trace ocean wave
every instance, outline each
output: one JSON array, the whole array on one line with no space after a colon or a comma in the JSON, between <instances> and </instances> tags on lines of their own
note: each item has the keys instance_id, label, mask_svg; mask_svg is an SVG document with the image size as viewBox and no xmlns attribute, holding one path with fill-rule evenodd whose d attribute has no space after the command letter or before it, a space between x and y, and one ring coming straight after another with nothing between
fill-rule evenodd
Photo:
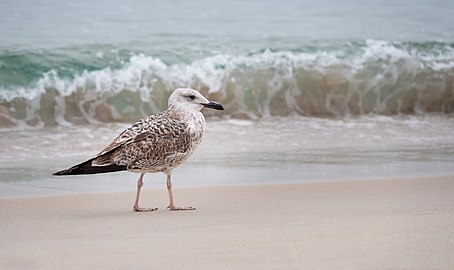
<instances>
[{"instance_id":1,"label":"ocean wave","mask_svg":"<svg viewBox=\"0 0 454 270\"><path fill-rule=\"evenodd\" d=\"M369 40L364 42L353 42L334 45L330 44L287 49L265 49L261 51L237 54L217 53L188 62L182 61L169 62L163 57L145 53L125 52L113 54L93 49L81 56L74 57L74 52L61 55L58 61L45 53L41 54L42 59L48 59L45 63L35 60L27 62L27 52L21 55L23 64L11 69L11 54L3 53L0 57L0 76L10 78L0 83L0 126L32 125L36 126L94 122L131 121L158 111L165 109L167 98L173 89L180 87L191 87L199 90L212 99L222 102L226 108L224 115L234 118L253 118L278 115L340 116L366 114L409 114L431 112L452 112L454 108L454 45L434 42L418 43L394 43L385 41Z\"/></svg>"}]
</instances>

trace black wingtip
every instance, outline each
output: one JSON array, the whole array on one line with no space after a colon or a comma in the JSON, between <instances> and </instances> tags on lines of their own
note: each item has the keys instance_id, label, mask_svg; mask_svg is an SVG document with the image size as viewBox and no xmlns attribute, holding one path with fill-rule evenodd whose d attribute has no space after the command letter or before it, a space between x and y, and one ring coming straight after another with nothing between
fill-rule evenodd
<instances>
[{"instance_id":1,"label":"black wingtip","mask_svg":"<svg viewBox=\"0 0 454 270\"><path fill-rule=\"evenodd\" d=\"M67 170L64 170L60 171L52 173L53 176L58 176L71 174L67 172L69 171Z\"/></svg>"},{"instance_id":2,"label":"black wingtip","mask_svg":"<svg viewBox=\"0 0 454 270\"><path fill-rule=\"evenodd\" d=\"M76 165L70 168L53 173L52 175L56 176L71 175L97 174L101 173L105 173L128 170L126 169L128 168L124 165L109 164L104 166L92 166L92 159L89 160L84 162Z\"/></svg>"},{"instance_id":3,"label":"black wingtip","mask_svg":"<svg viewBox=\"0 0 454 270\"><path fill-rule=\"evenodd\" d=\"M80 171L81 167L85 165L86 166L84 163L73 166L73 167L70 168L55 172L51 175L56 176L69 175L80 174L80 172L78 173L76 172Z\"/></svg>"}]
</instances>

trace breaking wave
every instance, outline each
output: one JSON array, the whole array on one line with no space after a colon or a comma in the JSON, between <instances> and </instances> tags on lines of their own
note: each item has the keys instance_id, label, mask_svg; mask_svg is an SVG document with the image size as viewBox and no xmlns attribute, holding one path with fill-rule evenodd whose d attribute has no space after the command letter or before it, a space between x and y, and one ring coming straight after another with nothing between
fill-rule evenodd
<instances>
[{"instance_id":1,"label":"breaking wave","mask_svg":"<svg viewBox=\"0 0 454 270\"><path fill-rule=\"evenodd\" d=\"M168 97L174 88L191 87L197 89L210 98L224 104L225 112L206 112L224 117L241 118L254 118L279 115L336 116L371 114L421 114L429 112L450 113L454 111L454 44L432 42L418 43L394 43L385 41L369 40L364 42L352 42L339 44L309 45L291 49L268 49L246 53L215 53L181 60L177 57L172 57L127 51L87 49L83 52L4 52L0 54L0 127L27 125L31 126L64 125L75 123L123 121L132 121L166 108Z\"/></svg>"}]
</instances>

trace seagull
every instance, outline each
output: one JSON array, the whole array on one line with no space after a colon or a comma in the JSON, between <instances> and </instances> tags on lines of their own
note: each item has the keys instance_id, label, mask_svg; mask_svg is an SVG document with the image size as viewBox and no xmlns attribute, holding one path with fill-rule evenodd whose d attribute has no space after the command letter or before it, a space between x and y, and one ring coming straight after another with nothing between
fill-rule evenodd
<instances>
[{"instance_id":1,"label":"seagull","mask_svg":"<svg viewBox=\"0 0 454 270\"><path fill-rule=\"evenodd\" d=\"M171 176L172 170L188 159L202 141L205 127L205 118L200 111L204 108L209 108L217 110L225 110L221 104L207 99L196 90L188 88L178 88L169 97L167 110L141 119L118 135L107 147L94 157L67 169L52 174L57 176L106 173L120 171L127 171L140 173L137 183L137 189L135 201L132 209L136 212L148 212L157 210L157 208L139 208L139 199L145 173L152 173L163 172L168 176L166 184L169 198L169 204L168 208L172 211L185 210L194 210L194 207L175 207L173 198Z\"/></svg>"}]
</instances>

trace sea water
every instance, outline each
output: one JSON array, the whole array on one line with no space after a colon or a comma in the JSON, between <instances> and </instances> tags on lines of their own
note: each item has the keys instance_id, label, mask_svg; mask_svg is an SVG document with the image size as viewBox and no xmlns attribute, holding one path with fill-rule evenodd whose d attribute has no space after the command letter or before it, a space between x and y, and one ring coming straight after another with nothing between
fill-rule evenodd
<instances>
[{"instance_id":1,"label":"sea water","mask_svg":"<svg viewBox=\"0 0 454 270\"><path fill-rule=\"evenodd\" d=\"M123 173L100 176L52 179L51 173L79 162L98 152L124 128L141 117L164 110L171 91L178 87L193 87L212 99L223 103L226 110L221 112L206 111L208 126L206 140L188 163L175 171L175 181L181 180L182 185L301 182L301 181L445 174L453 173L454 123L454 20L451 13L453 1L415 1L397 3L390 1L319 1L159 1L1 1L0 6L0 174L1 196L43 194L80 191L105 191L133 189L136 175Z\"/></svg>"},{"instance_id":2,"label":"sea water","mask_svg":"<svg viewBox=\"0 0 454 270\"><path fill-rule=\"evenodd\" d=\"M454 173L454 118L442 115L427 115L423 116L364 116L357 118L330 119L306 117L270 117L258 120L231 120L208 119L206 135L200 147L188 161L173 171L173 181L178 187L199 186L285 183L298 183L316 181L327 181L447 175ZM0 197L61 194L80 192L101 192L134 190L138 174L121 172L101 175L53 177L51 173L83 161L96 154L128 125L124 124L97 124L48 127L36 129L12 129L2 131L0 163ZM165 189L165 174L146 174L145 181L147 187Z\"/></svg>"}]
</instances>

